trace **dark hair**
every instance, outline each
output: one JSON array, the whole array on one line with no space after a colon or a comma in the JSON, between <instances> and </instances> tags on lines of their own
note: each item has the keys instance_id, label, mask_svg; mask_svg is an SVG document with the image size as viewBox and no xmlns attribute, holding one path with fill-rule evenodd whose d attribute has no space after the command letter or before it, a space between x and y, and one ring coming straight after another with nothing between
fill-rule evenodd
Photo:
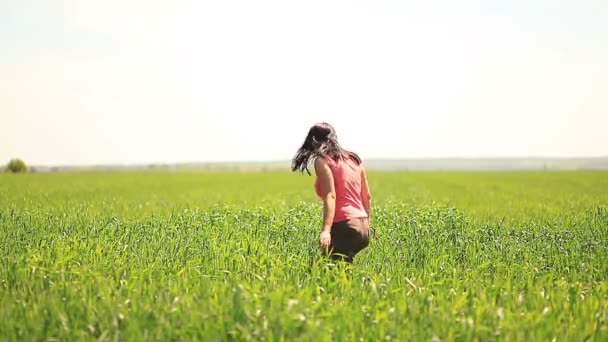
<instances>
[{"instance_id":1,"label":"dark hair","mask_svg":"<svg viewBox=\"0 0 608 342\"><path fill-rule=\"evenodd\" d=\"M340 147L337 140L337 135L334 128L329 124L324 122L313 125L309 131L304 142L295 155L292 160L292 171L299 171L303 173L305 170L309 175L311 174L308 168L309 164L320 157L329 157L335 160L346 159L351 159L361 165L361 158L356 154Z\"/></svg>"}]
</instances>

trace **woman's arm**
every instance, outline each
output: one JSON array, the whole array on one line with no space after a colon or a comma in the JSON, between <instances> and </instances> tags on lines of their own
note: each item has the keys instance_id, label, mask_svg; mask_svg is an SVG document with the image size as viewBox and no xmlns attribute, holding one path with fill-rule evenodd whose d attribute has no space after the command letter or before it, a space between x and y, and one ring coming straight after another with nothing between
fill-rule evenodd
<instances>
[{"instance_id":1,"label":"woman's arm","mask_svg":"<svg viewBox=\"0 0 608 342\"><path fill-rule=\"evenodd\" d=\"M361 176L361 196L364 208L368 216L368 218L371 218L371 194L368 180L367 175L367 173L364 167L362 167Z\"/></svg>"},{"instance_id":2,"label":"woman's arm","mask_svg":"<svg viewBox=\"0 0 608 342\"><path fill-rule=\"evenodd\" d=\"M316 174L320 183L320 195L324 202L323 213L323 224L320 236L321 247L327 249L331 244L331 237L330 233L335 213L335 206L336 198L334 181L332 173L327 161L323 158L317 158L315 162L315 168Z\"/></svg>"}]
</instances>

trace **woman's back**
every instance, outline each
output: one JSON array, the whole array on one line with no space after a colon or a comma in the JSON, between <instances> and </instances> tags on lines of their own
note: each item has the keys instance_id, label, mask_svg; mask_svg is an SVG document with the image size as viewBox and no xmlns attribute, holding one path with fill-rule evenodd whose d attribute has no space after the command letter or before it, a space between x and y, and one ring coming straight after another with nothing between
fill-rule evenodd
<instances>
[{"instance_id":1,"label":"woman's back","mask_svg":"<svg viewBox=\"0 0 608 342\"><path fill-rule=\"evenodd\" d=\"M336 211L333 222L337 222L357 218L368 217L363 205L362 194L362 174L363 166L350 158L344 158L336 159L325 157L332 172L335 187L336 199ZM321 196L319 180L317 179L315 183L315 188L318 195Z\"/></svg>"}]
</instances>

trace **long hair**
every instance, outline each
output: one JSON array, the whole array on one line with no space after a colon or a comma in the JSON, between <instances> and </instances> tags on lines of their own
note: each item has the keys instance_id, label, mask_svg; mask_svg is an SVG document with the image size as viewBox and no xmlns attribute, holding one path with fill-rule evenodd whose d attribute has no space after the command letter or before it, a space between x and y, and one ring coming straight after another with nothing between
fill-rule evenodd
<instances>
[{"instance_id":1,"label":"long hair","mask_svg":"<svg viewBox=\"0 0 608 342\"><path fill-rule=\"evenodd\" d=\"M315 161L318 157L328 157L336 160L351 159L361 165L361 158L356 154L340 147L335 130L330 124L324 122L313 125L309 131L304 142L295 155L292 160L292 171L299 171L303 173L305 170L309 175L311 174L308 168L310 163Z\"/></svg>"}]
</instances>

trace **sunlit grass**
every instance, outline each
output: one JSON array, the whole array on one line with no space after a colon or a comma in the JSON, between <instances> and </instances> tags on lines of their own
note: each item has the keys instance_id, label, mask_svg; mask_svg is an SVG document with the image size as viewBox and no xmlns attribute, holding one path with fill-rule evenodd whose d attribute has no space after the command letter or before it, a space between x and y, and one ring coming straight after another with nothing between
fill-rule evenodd
<instances>
[{"instance_id":1,"label":"sunlit grass","mask_svg":"<svg viewBox=\"0 0 608 342\"><path fill-rule=\"evenodd\" d=\"M11 340L140 339L253 340L450 340L454 339L557 340L608 339L608 262L608 173L595 172L523 173L374 173L371 178L375 201L373 223L380 235L373 234L370 247L358 255L353 266L332 263L319 256L317 244L321 208L314 195L311 178L289 174L171 173L61 174L0 175L0 337Z\"/></svg>"}]
</instances>

